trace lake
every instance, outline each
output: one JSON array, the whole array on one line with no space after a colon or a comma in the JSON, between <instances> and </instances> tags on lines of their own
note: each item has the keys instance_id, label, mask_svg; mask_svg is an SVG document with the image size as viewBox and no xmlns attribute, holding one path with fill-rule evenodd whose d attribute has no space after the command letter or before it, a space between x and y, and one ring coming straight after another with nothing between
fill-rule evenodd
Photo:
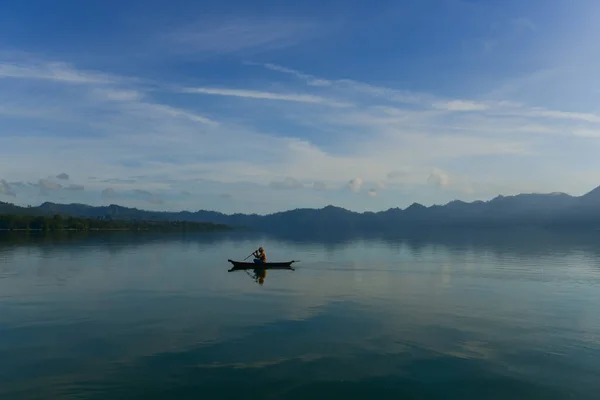
<instances>
[{"instance_id":1,"label":"lake","mask_svg":"<svg viewBox=\"0 0 600 400\"><path fill-rule=\"evenodd\" d=\"M0 399L247 399L278 398L309 399L356 398L565 399L597 398L600 387L600 234L492 231L488 232L442 232L390 238L288 238L242 234L102 234L51 236L4 235L0 237ZM294 271L268 271L263 284L258 284L250 271L229 272L227 259L242 260L259 245L265 248L269 261L299 260Z\"/></svg>"}]
</instances>

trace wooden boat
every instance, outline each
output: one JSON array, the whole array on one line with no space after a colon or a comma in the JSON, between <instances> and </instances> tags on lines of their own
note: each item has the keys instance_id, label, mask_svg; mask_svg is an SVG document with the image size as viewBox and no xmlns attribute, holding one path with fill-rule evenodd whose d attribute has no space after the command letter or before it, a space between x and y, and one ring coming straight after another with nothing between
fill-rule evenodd
<instances>
[{"instance_id":1,"label":"wooden boat","mask_svg":"<svg viewBox=\"0 0 600 400\"><path fill-rule=\"evenodd\" d=\"M279 262L256 263L252 262L243 262L228 260L233 266L229 271L243 270L254 269L265 270L270 269L274 269L295 270L291 265L297 261Z\"/></svg>"}]
</instances>

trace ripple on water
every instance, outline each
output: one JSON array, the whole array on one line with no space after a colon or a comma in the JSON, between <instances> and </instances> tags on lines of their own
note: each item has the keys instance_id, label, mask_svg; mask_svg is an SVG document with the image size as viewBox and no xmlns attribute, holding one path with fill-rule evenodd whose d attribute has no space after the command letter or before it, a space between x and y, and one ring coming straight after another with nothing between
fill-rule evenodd
<instances>
[{"instance_id":1,"label":"ripple on water","mask_svg":"<svg viewBox=\"0 0 600 400\"><path fill-rule=\"evenodd\" d=\"M5 398L254 398L329 398L335 397L394 398L594 398L600 387L600 249L588 241L541 236L529 243L516 237L441 237L320 242L279 240L275 238L192 237L118 238L0 245L0 397ZM265 245L271 260L301 259L295 271L268 271L263 286L241 271L229 273L227 258L244 257L259 242Z\"/></svg>"}]
</instances>

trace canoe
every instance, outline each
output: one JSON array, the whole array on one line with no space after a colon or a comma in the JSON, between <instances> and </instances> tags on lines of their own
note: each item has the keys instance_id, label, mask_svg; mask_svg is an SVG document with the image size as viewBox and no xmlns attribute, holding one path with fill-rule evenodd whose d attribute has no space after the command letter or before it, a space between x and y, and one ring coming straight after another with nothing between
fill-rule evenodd
<instances>
[{"instance_id":1,"label":"canoe","mask_svg":"<svg viewBox=\"0 0 600 400\"><path fill-rule=\"evenodd\" d=\"M295 270L291 265L296 261L280 262L255 263L253 262L243 262L228 260L233 266L229 271L241 270L254 269L276 269Z\"/></svg>"}]
</instances>

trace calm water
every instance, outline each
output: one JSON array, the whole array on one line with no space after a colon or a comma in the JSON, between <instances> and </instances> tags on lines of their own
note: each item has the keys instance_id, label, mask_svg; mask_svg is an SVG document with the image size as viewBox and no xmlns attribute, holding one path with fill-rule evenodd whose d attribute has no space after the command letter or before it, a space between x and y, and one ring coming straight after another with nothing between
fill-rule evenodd
<instances>
[{"instance_id":1,"label":"calm water","mask_svg":"<svg viewBox=\"0 0 600 400\"><path fill-rule=\"evenodd\" d=\"M0 236L0 399L13 399L298 398L414 398L509 399L598 398L600 386L600 236L530 232L441 234L407 238L329 240L254 238L219 235L99 235L83 238L45 238L24 240L14 237ZM228 258L241 260L260 244L265 247L269 260L300 260L295 271L269 271L262 287L243 271L228 273Z\"/></svg>"}]
</instances>

